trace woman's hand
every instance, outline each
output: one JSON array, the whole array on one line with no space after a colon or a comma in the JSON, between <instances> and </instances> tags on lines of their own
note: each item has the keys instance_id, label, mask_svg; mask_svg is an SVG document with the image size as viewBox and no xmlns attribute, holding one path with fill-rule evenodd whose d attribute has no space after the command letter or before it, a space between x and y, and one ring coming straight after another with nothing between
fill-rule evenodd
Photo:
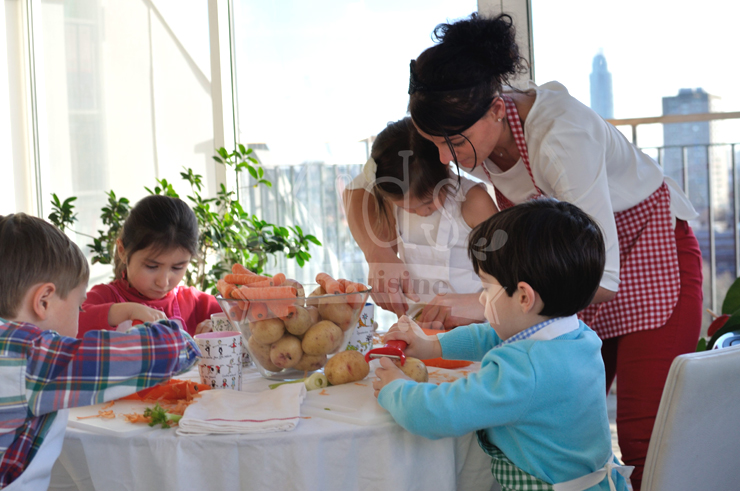
<instances>
[{"instance_id":1,"label":"woman's hand","mask_svg":"<svg viewBox=\"0 0 740 491\"><path fill-rule=\"evenodd\" d=\"M108 324L115 327L127 320L139 320L143 322L154 322L168 318L163 312L147 306L132 302L127 302L123 303L117 303L110 306L108 317Z\"/></svg>"},{"instance_id":2,"label":"woman's hand","mask_svg":"<svg viewBox=\"0 0 740 491\"><path fill-rule=\"evenodd\" d=\"M399 379L412 380L401 371L390 359L384 357L379 360L381 366L375 370L376 379L373 382L374 394L377 399L380 391L384 386L393 381Z\"/></svg>"},{"instance_id":3,"label":"woman's hand","mask_svg":"<svg viewBox=\"0 0 740 491\"><path fill-rule=\"evenodd\" d=\"M408 310L407 298L417 303L419 299L413 288L410 278L410 274L405 265L390 249L378 253L368 259L369 269L368 282L372 289L372 298L379 307L393 312L399 316L404 315Z\"/></svg>"},{"instance_id":4,"label":"woman's hand","mask_svg":"<svg viewBox=\"0 0 740 491\"><path fill-rule=\"evenodd\" d=\"M429 329L450 329L458 326L485 321L483 306L479 302L479 294L458 294L451 293L438 295L428 304L424 308L418 317L417 322L421 327Z\"/></svg>"}]
</instances>

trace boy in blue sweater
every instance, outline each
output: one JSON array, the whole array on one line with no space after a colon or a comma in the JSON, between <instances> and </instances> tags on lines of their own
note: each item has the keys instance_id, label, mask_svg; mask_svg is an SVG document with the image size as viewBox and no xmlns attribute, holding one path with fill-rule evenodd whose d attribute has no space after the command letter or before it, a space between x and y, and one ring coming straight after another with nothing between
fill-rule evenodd
<instances>
[{"instance_id":1,"label":"boy in blue sweater","mask_svg":"<svg viewBox=\"0 0 740 491\"><path fill-rule=\"evenodd\" d=\"M480 370L452 383L434 384L413 382L388 359L382 358L373 384L379 401L407 431L433 439L461 435L476 430L482 449L492 457L492 473L505 490L590 490L629 489L630 467L621 467L613 455L606 405L605 375L598 336L575 315L591 303L601 280L605 258L604 240L597 224L576 206L552 199L536 199L499 212L471 231L468 252L484 288L480 298L488 323L462 326L433 338L421 337L412 330L392 330L385 338L407 341L406 355L423 359L436 358L481 361Z\"/></svg>"}]
</instances>

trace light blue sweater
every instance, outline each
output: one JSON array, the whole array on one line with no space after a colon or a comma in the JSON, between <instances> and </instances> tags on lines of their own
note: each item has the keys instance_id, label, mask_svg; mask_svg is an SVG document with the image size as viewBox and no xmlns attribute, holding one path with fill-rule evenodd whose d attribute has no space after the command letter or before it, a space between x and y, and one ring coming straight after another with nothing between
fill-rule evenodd
<instances>
[{"instance_id":1,"label":"light blue sweater","mask_svg":"<svg viewBox=\"0 0 740 491\"><path fill-rule=\"evenodd\" d=\"M523 470L549 483L560 483L586 475L603 467L611 454L611 439L606 404L605 373L600 351L601 342L597 335L581 321L577 328L553 339L541 340L526 339L497 347L501 340L488 323L460 327L439 336L444 359L481 360L481 370L452 383L420 384L405 380L393 381L381 390L378 399L380 405L388 410L399 424L412 433L432 439L461 435L484 428L489 441L499 447L513 463ZM626 489L625 480L620 476L615 480L618 489ZM605 479L596 489L609 490Z\"/></svg>"}]
</instances>

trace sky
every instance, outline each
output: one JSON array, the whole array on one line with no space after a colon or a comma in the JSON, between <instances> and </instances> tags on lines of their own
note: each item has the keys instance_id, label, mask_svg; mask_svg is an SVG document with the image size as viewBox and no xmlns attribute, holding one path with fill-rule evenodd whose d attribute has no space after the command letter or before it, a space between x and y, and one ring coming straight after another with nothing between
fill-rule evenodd
<instances>
[{"instance_id":1,"label":"sky","mask_svg":"<svg viewBox=\"0 0 740 491\"><path fill-rule=\"evenodd\" d=\"M740 16L740 4L723 0L707 0L694 4L664 0L622 0L618 2L599 0L532 0L534 45L535 49L535 82L540 83L555 79L564 84L574 96L586 104L590 104L589 77L593 58L601 48L606 58L608 69L612 75L614 94L614 118L625 118L657 116L662 115L662 97L677 95L680 88L702 88L710 94L719 97L718 110L723 112L740 111L740 93L737 82L740 78L740 65L735 51L740 44L737 37L737 23ZM656 125L644 135L638 135L642 145L660 145L662 141L661 127ZM724 142L740 140L740 133L720 134Z\"/></svg>"},{"instance_id":2,"label":"sky","mask_svg":"<svg viewBox=\"0 0 740 491\"><path fill-rule=\"evenodd\" d=\"M463 17L478 9L476 0L326 0L318 3L295 0L272 2L236 1L237 81L242 142L267 142L277 163L296 164L309 159L338 163L364 163L364 145L357 142L381 131L387 122L402 118L406 113L409 61L433 43L430 34L438 23ZM669 0L622 0L618 2L599 0L532 0L536 83L558 80L580 101L590 105L589 80L593 57L602 49L613 77L615 118L658 116L662 113L661 97L677 95L680 88L701 88L720 99L719 111L740 111L740 94L736 89L740 66L731 52L739 43L734 38L740 5L724 0L706 0L690 9ZM640 143L645 146L660 145L663 139L660 125L641 129ZM727 135L733 141L739 140L737 132Z\"/></svg>"}]
</instances>

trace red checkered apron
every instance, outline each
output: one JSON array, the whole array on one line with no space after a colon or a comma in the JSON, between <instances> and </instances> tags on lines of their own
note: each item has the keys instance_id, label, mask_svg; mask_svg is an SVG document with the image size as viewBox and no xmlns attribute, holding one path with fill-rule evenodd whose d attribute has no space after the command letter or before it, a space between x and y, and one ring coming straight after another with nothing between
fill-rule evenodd
<instances>
[{"instance_id":1,"label":"red checkered apron","mask_svg":"<svg viewBox=\"0 0 740 491\"><path fill-rule=\"evenodd\" d=\"M680 291L680 281L677 251L670 209L670 191L665 181L656 191L632 208L614 214L618 236L620 260L620 284L616 297L610 301L589 306L579 313L579 317L599 334L600 338L605 339L643 330L659 328L668 320L677 302ZM508 96L501 96L506 105L507 118L521 157L537 192L533 199L545 195L535 183L529 161L527 148L523 130L515 104ZM487 169L482 167L494 187L499 210L515 205L497 189Z\"/></svg>"}]
</instances>

